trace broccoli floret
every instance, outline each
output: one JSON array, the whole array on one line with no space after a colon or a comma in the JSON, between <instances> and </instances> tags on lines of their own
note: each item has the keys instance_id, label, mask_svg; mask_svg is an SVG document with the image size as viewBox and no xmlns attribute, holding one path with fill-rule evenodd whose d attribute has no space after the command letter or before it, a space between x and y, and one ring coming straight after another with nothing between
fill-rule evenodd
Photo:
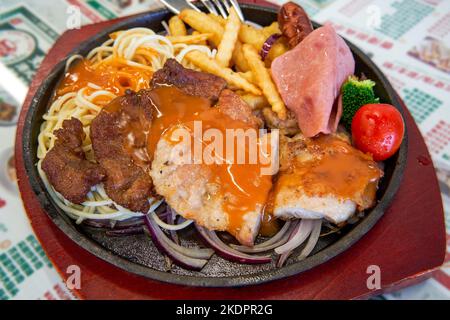
<instances>
[{"instance_id":1,"label":"broccoli floret","mask_svg":"<svg viewBox=\"0 0 450 320\"><path fill-rule=\"evenodd\" d=\"M342 102L343 110L341 122L350 130L352 120L355 114L359 108L366 104L373 103L378 103L379 99L375 95L373 89L375 85L374 81L368 79L364 80L360 80L354 76L350 76L347 81L343 84L341 89L342 97Z\"/></svg>"}]
</instances>

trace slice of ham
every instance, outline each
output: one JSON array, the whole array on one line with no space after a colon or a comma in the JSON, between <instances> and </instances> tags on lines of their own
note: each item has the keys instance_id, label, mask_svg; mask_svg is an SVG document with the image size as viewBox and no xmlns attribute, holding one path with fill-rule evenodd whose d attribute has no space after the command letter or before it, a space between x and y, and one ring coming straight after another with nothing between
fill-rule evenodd
<instances>
[{"instance_id":1,"label":"slice of ham","mask_svg":"<svg viewBox=\"0 0 450 320\"><path fill-rule=\"evenodd\" d=\"M320 133L328 134L336 131L342 112L342 105L336 102L336 98L344 81L354 73L355 63L353 56L349 48L342 38L337 34L331 25L326 25L315 30L293 49L275 59L272 64L271 69L273 79L287 107L295 113L301 132L307 137L312 137Z\"/></svg>"}]
</instances>

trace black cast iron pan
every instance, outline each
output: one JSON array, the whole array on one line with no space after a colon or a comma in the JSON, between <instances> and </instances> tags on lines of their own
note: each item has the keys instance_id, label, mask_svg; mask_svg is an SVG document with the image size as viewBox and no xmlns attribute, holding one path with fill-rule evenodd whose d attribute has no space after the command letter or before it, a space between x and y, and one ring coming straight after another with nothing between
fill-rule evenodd
<instances>
[{"instance_id":1,"label":"black cast iron pan","mask_svg":"<svg viewBox=\"0 0 450 320\"><path fill-rule=\"evenodd\" d=\"M37 156L37 140L43 115L47 109L54 90L64 73L65 60L58 63L39 88L33 98L27 115L23 136L23 155L26 168L32 187L45 211L54 223L69 237L79 245L98 257L122 269L145 277L170 283L194 286L220 287L252 285L283 278L297 274L323 263L344 251L368 232L384 213L399 187L407 156L407 134L397 154L385 162L385 175L381 182L377 196L378 202L376 206L366 212L365 217L355 224L347 226L338 234L322 237L312 254L306 259L299 262L292 259L282 268L276 268L274 264L256 265L245 265L227 261L215 255L201 272L189 271L174 266L170 272L165 271L166 265L164 258L146 235L137 235L122 237L109 237L103 232L81 225L77 225L69 218L52 202L36 170ZM115 31L137 27L148 27L157 32L163 32L161 21L170 19L171 13L167 10L158 10L131 17L114 25L81 44L71 52L85 55L92 49L107 40L108 34ZM375 90L381 101L395 106L402 112L401 105L393 88L384 75L364 53L348 41L356 62L356 75L363 73L377 83ZM276 9L251 5L241 5L244 14L247 19L262 25L268 25L277 19ZM185 230L183 237L187 242L199 241L192 230Z\"/></svg>"}]
</instances>

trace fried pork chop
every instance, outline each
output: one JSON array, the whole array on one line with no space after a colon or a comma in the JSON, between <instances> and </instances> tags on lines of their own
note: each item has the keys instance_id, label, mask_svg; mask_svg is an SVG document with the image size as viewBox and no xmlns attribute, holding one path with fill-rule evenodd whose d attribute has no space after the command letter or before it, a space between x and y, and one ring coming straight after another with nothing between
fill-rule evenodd
<instances>
[{"instance_id":1,"label":"fried pork chop","mask_svg":"<svg viewBox=\"0 0 450 320\"><path fill-rule=\"evenodd\" d=\"M214 75L185 68L174 59L168 59L165 63L163 68L155 72L150 85L154 88L171 85L175 86L185 92L186 94L209 99L212 103L216 102L220 94L227 84L225 80Z\"/></svg>"},{"instance_id":2,"label":"fried pork chop","mask_svg":"<svg viewBox=\"0 0 450 320\"><path fill-rule=\"evenodd\" d=\"M241 97L232 91L228 89L224 89L221 93L216 107L218 107L222 113L226 115L232 119L240 121L244 123L250 127L257 129L263 126L263 120L254 114L251 109L245 101L241 99Z\"/></svg>"},{"instance_id":3,"label":"fried pork chop","mask_svg":"<svg viewBox=\"0 0 450 320\"><path fill-rule=\"evenodd\" d=\"M86 196L93 186L101 182L105 177L105 170L98 165L87 160L82 148L82 142L85 136L81 122L74 117L69 120L64 120L61 128L54 133L57 138L54 146L46 155L42 162L42 168L53 187L66 199L75 204L81 204L86 200Z\"/></svg>"},{"instance_id":4,"label":"fried pork chop","mask_svg":"<svg viewBox=\"0 0 450 320\"><path fill-rule=\"evenodd\" d=\"M227 195L220 193L222 181L218 183L215 179L216 175L213 167L200 164L174 162L171 155L182 152L183 153L188 151L185 144L176 144L166 140L163 136L158 143L153 159L151 174L157 193L165 197L168 204L178 213L188 219L193 219L200 225L212 230L227 231L234 235L240 243L251 246L259 230L261 213L264 203L258 204L254 210L244 211L238 223L232 221L225 205ZM250 107L234 92L223 89L216 107L223 115L258 130L262 120L252 114ZM263 182L259 181L251 181L256 185ZM261 193L265 192L262 186ZM269 192L270 187L265 191Z\"/></svg>"},{"instance_id":5,"label":"fried pork chop","mask_svg":"<svg viewBox=\"0 0 450 320\"><path fill-rule=\"evenodd\" d=\"M149 208L149 199L152 195L152 183L149 174L150 160L146 151L146 134L151 126L152 118L152 104L150 96L150 90L142 90L137 93L129 91L123 96L115 99L100 112L92 122L90 134L95 157L105 171L107 176L105 182L105 191L112 200L118 204L135 212L147 212Z\"/></svg>"},{"instance_id":6,"label":"fried pork chop","mask_svg":"<svg viewBox=\"0 0 450 320\"><path fill-rule=\"evenodd\" d=\"M305 138L301 133L291 138L284 137L280 142L280 172L274 190L274 197L273 212L276 217L287 219L303 218L308 219L317 219L324 218L337 224L345 221L358 210L364 210L374 205L378 182L383 173L369 155L365 154L351 146L349 139L345 134L340 133L316 138Z\"/></svg>"}]
</instances>

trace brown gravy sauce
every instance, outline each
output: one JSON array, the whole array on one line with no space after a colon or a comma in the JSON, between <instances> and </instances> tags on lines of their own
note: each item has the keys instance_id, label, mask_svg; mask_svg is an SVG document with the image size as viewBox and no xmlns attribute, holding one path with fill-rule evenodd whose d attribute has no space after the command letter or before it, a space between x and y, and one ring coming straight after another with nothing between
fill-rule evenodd
<instances>
[{"instance_id":1,"label":"brown gravy sauce","mask_svg":"<svg viewBox=\"0 0 450 320\"><path fill-rule=\"evenodd\" d=\"M220 163L206 164L200 164L206 166L205 170L211 170L212 182L217 184L223 201L223 210L228 213L229 221L229 232L234 235L239 231L243 221L243 217L247 212L261 209L266 202L269 192L272 187L272 176L261 175L262 164L258 162L253 164L246 162L241 164L237 162L238 150L244 148L247 160L249 159L248 152L249 148L247 139L245 145L239 145L236 138L234 145L234 152L232 161ZM179 124L191 134L191 154L195 156L194 145L194 140L200 137L193 137L194 129L194 121L201 121L202 127L202 136L198 142L205 148L212 142L202 140L203 134L207 129L217 129L225 139L227 129L249 129L248 125L243 122L233 119L222 113L218 108L209 106L204 99L188 96L175 88L161 88L157 90L158 98L153 100L159 113L159 117L151 134L148 146L149 152L154 151L155 143L160 139L152 140L162 133L168 142L176 143L180 141L171 141L171 135L174 129L179 128L173 124ZM224 140L221 154L217 155L213 152L213 157L223 157L226 153L226 140Z\"/></svg>"},{"instance_id":2,"label":"brown gravy sauce","mask_svg":"<svg viewBox=\"0 0 450 320\"><path fill-rule=\"evenodd\" d=\"M374 193L376 190L376 183L383 173L372 159L372 156L364 153L354 148L346 142L332 135L322 135L316 138L306 140L306 152L312 155L311 160L297 158L292 162L291 166L288 170L290 174L281 175L278 181L277 185L282 186L300 186L306 194L311 196L316 195L322 196L327 194L331 194L341 199L346 199L355 200L358 194L369 188L368 192ZM370 185L375 185L375 188L371 188Z\"/></svg>"},{"instance_id":3,"label":"brown gravy sauce","mask_svg":"<svg viewBox=\"0 0 450 320\"><path fill-rule=\"evenodd\" d=\"M298 161L292 164L292 174L280 176L277 185L285 184L293 187L300 184L308 195L322 195L330 193L344 199L353 199L356 193L369 184L367 192L374 195L376 191L376 182L382 176L382 172L373 161L371 157L353 148L346 143L332 136L323 135L307 142L307 150L319 156L317 161L311 162ZM207 99L187 95L175 87L162 87L151 91L154 111L152 125L145 121L129 122L121 128L127 137L124 147L132 156L134 161L148 171L158 141L167 130L177 124L189 124L196 120L203 121L203 129L216 128L223 132L228 128L247 128L244 123L231 119L212 107ZM242 215L260 205L264 206L260 234L267 236L275 234L279 229L279 223L272 215L272 201L268 200L272 184L271 176L260 176L261 164L230 164L217 165L210 165L221 186L221 192L227 200L224 205L224 210L229 213L231 228L238 229L241 224ZM55 98L67 93L76 91L92 83L112 92L119 96L125 94L126 89L137 90L148 88L152 74L148 71L124 65L119 62L96 67L86 60L82 60L73 64L56 91ZM110 105L110 111L118 111L119 106ZM110 101L94 101L104 105Z\"/></svg>"}]
</instances>

